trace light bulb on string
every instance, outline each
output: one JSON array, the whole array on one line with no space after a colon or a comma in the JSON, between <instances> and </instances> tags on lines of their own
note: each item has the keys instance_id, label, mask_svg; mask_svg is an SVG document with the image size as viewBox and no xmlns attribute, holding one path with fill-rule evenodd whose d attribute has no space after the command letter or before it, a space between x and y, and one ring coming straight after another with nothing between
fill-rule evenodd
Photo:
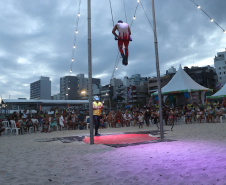
<instances>
[{"instance_id":1,"label":"light bulb on string","mask_svg":"<svg viewBox=\"0 0 226 185\"><path fill-rule=\"evenodd\" d=\"M140 3L140 0L137 0L137 3Z\"/></svg>"},{"instance_id":2,"label":"light bulb on string","mask_svg":"<svg viewBox=\"0 0 226 185\"><path fill-rule=\"evenodd\" d=\"M200 9L201 7L202 6L198 5L197 8Z\"/></svg>"},{"instance_id":3,"label":"light bulb on string","mask_svg":"<svg viewBox=\"0 0 226 185\"><path fill-rule=\"evenodd\" d=\"M78 13L78 17L80 17L80 13Z\"/></svg>"},{"instance_id":4,"label":"light bulb on string","mask_svg":"<svg viewBox=\"0 0 226 185\"><path fill-rule=\"evenodd\" d=\"M75 33L78 34L78 30L76 30Z\"/></svg>"},{"instance_id":5,"label":"light bulb on string","mask_svg":"<svg viewBox=\"0 0 226 185\"><path fill-rule=\"evenodd\" d=\"M74 62L74 59L72 57L71 61Z\"/></svg>"},{"instance_id":6,"label":"light bulb on string","mask_svg":"<svg viewBox=\"0 0 226 185\"><path fill-rule=\"evenodd\" d=\"M76 47L74 44L73 46L74 50Z\"/></svg>"},{"instance_id":7,"label":"light bulb on string","mask_svg":"<svg viewBox=\"0 0 226 185\"><path fill-rule=\"evenodd\" d=\"M223 31L225 34L226 32L225 30L224 30Z\"/></svg>"},{"instance_id":8,"label":"light bulb on string","mask_svg":"<svg viewBox=\"0 0 226 185\"><path fill-rule=\"evenodd\" d=\"M119 68L115 67L116 70Z\"/></svg>"},{"instance_id":9,"label":"light bulb on string","mask_svg":"<svg viewBox=\"0 0 226 185\"><path fill-rule=\"evenodd\" d=\"M210 21L213 22L215 20L211 18Z\"/></svg>"},{"instance_id":10,"label":"light bulb on string","mask_svg":"<svg viewBox=\"0 0 226 185\"><path fill-rule=\"evenodd\" d=\"M133 20L137 19L135 18L137 17L133 16Z\"/></svg>"},{"instance_id":11,"label":"light bulb on string","mask_svg":"<svg viewBox=\"0 0 226 185\"><path fill-rule=\"evenodd\" d=\"M72 73L72 70L70 70L70 73Z\"/></svg>"}]
</instances>

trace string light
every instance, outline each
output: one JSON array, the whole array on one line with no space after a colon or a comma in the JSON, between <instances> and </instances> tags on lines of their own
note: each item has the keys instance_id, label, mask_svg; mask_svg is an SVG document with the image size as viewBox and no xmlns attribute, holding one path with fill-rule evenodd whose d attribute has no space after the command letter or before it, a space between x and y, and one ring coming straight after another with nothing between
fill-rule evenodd
<instances>
[{"instance_id":1,"label":"string light","mask_svg":"<svg viewBox=\"0 0 226 185\"><path fill-rule=\"evenodd\" d=\"M116 71L118 68L119 67L115 67Z\"/></svg>"},{"instance_id":2,"label":"string light","mask_svg":"<svg viewBox=\"0 0 226 185\"><path fill-rule=\"evenodd\" d=\"M75 55L76 41L77 40L76 37L78 36L76 36L78 33L78 27L79 21L80 15L81 17L80 10L81 0L79 0L78 9L77 18L75 28L75 32L73 44L72 51L72 55L70 65L70 75L72 73L72 69L74 61Z\"/></svg>"},{"instance_id":3,"label":"string light","mask_svg":"<svg viewBox=\"0 0 226 185\"><path fill-rule=\"evenodd\" d=\"M224 29L210 16L207 12L202 9L200 5L199 5L193 0L189 0L199 9L209 18L211 22L213 22L221 29L222 29L223 33L225 33L225 29Z\"/></svg>"},{"instance_id":4,"label":"string light","mask_svg":"<svg viewBox=\"0 0 226 185\"><path fill-rule=\"evenodd\" d=\"M224 30L223 31L225 34L226 32L225 30Z\"/></svg>"},{"instance_id":5,"label":"string light","mask_svg":"<svg viewBox=\"0 0 226 185\"><path fill-rule=\"evenodd\" d=\"M137 0L137 3L140 3L140 0Z\"/></svg>"},{"instance_id":6,"label":"string light","mask_svg":"<svg viewBox=\"0 0 226 185\"><path fill-rule=\"evenodd\" d=\"M137 17L133 16L133 20L137 19L135 18Z\"/></svg>"}]
</instances>

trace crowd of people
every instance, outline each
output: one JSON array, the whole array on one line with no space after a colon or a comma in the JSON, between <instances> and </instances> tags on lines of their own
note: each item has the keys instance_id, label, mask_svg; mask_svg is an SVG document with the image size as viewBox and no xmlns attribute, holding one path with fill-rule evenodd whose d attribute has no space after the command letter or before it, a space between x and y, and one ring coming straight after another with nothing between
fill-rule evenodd
<instances>
[{"instance_id":1,"label":"crowd of people","mask_svg":"<svg viewBox=\"0 0 226 185\"><path fill-rule=\"evenodd\" d=\"M53 114L43 113L42 111L38 114L34 114L26 113L26 111L17 113L17 112L5 117L4 119L0 120L0 133L5 131L4 121L8 121L10 127L12 119L16 123L16 127L19 128L21 134L28 131L32 128L34 132L41 130L41 132L48 132L65 129L72 130L78 129L82 130L87 128L87 124L89 124L89 114L88 110L80 110L66 109L66 108L62 110L56 109ZM225 113L226 109L226 99L221 104L217 103L205 103L205 105L199 105L190 103L184 106L178 106L173 107L163 106L162 111L163 123L166 125L172 125L180 119L183 118L186 124L188 123L197 122L201 123L202 122L220 122L220 117ZM144 107L131 107L131 108L122 110L120 109L109 111L105 109L102 109L100 115L100 128L104 128L111 127L115 128L118 127L124 127L137 126L141 129L144 125L149 127L151 123L156 125L158 128L159 116L159 110L158 106L154 106L150 107L142 106Z\"/></svg>"}]
</instances>

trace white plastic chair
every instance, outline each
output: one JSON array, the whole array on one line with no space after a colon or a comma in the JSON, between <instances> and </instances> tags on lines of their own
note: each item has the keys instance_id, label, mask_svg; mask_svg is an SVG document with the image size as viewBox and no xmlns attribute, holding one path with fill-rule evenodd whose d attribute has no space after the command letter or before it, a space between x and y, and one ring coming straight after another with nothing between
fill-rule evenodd
<instances>
[{"instance_id":1,"label":"white plastic chair","mask_svg":"<svg viewBox=\"0 0 226 185\"><path fill-rule=\"evenodd\" d=\"M7 134L9 130L11 135L12 131L12 130L10 126L8 121L4 121L2 122L4 129L5 127L5 129L4 133Z\"/></svg>"},{"instance_id":2,"label":"white plastic chair","mask_svg":"<svg viewBox=\"0 0 226 185\"><path fill-rule=\"evenodd\" d=\"M12 133L14 129L16 131L16 135L18 135L18 130L19 130L21 129L16 127L16 122L14 120L10 120L11 126L11 130L12 128L11 133Z\"/></svg>"},{"instance_id":3,"label":"white plastic chair","mask_svg":"<svg viewBox=\"0 0 226 185\"><path fill-rule=\"evenodd\" d=\"M87 128L86 127L87 131L90 124L90 121L88 122L87 123L89 116L86 116L86 120Z\"/></svg>"}]
</instances>

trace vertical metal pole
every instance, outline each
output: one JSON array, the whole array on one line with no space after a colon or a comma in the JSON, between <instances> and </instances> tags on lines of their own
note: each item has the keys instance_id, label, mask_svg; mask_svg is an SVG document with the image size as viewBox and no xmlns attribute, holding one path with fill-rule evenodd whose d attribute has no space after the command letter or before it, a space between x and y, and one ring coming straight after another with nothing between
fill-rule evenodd
<instances>
[{"instance_id":1,"label":"vertical metal pole","mask_svg":"<svg viewBox=\"0 0 226 185\"><path fill-rule=\"evenodd\" d=\"M88 8L87 6L88 14L88 67L89 83L88 85L89 89L89 109L90 125L90 144L94 144L93 126L93 111L92 94L92 56L91 39L91 0L87 0L87 2Z\"/></svg>"},{"instance_id":2,"label":"vertical metal pole","mask_svg":"<svg viewBox=\"0 0 226 185\"><path fill-rule=\"evenodd\" d=\"M157 35L156 30L155 13L154 0L152 0L152 8L153 20L154 36L155 51L156 61L157 80L158 88L158 93L159 109L160 125L160 136L162 140L164 137L163 123L162 112L162 104L161 87L161 81L160 76L159 63L158 48Z\"/></svg>"}]
</instances>

